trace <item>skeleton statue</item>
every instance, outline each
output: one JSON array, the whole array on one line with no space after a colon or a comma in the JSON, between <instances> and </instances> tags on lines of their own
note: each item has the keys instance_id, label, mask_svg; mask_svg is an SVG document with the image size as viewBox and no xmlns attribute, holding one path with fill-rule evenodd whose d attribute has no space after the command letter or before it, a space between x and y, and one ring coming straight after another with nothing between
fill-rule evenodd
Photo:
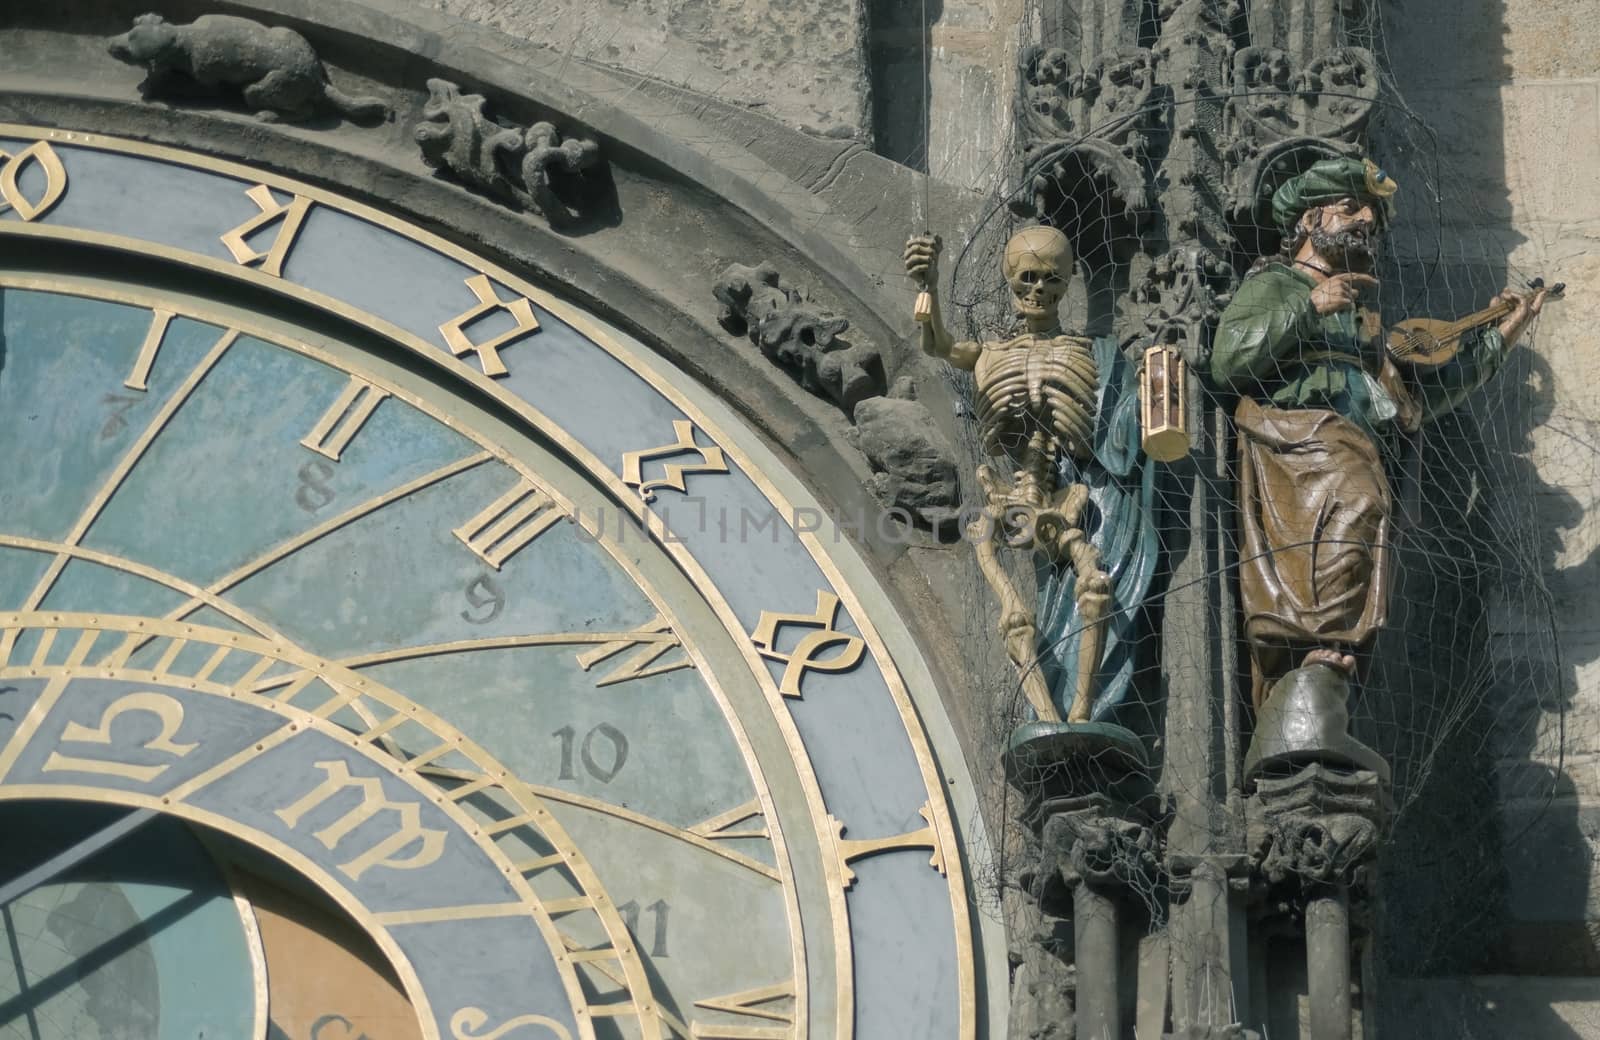
<instances>
[{"instance_id":1,"label":"skeleton statue","mask_svg":"<svg viewBox=\"0 0 1600 1040\"><path fill-rule=\"evenodd\" d=\"M1083 640L1077 654L1068 723L1088 722L1111 598L1111 581L1080 524L1091 494L1088 485L1058 480L1062 461L1088 462L1093 452L1101 380L1091 340L1062 332L1057 311L1074 261L1067 238L1057 229L1035 225L1016 234L1005 247L1003 269L1023 331L1007 340L957 342L942 321L937 286L940 239L930 236L911 237L903 254L907 272L923 288L916 307L923 351L975 376L976 413L984 452L1010 474L985 463L977 471L984 495L982 518L969 529L983 574L1001 603L1000 630L1029 702L1041 721L1060 722L1060 713L1040 665L1036 611L1024 601L997 555L997 544L1035 554L1053 567L1071 567Z\"/></svg>"}]
</instances>

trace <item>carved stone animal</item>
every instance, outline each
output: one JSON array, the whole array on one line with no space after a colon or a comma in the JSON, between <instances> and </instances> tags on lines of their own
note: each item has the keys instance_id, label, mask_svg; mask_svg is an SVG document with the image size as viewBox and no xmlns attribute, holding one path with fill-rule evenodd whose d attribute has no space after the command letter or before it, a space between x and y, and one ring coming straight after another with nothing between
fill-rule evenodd
<instances>
[{"instance_id":1,"label":"carved stone animal","mask_svg":"<svg viewBox=\"0 0 1600 1040\"><path fill-rule=\"evenodd\" d=\"M599 146L594 140L579 138L562 138L552 123L540 121L528 127L524 136L525 153L520 164L520 173L529 199L524 204L547 214L556 212L561 205L553 190L552 174L578 174L596 165L599 159Z\"/></svg>"},{"instance_id":2,"label":"carved stone animal","mask_svg":"<svg viewBox=\"0 0 1600 1040\"><path fill-rule=\"evenodd\" d=\"M241 91L244 101L262 121L300 121L328 107L354 120L375 120L389 116L389 106L378 96L350 97L333 86L315 51L303 36L287 28L267 26L241 17L207 14L186 25L174 25L155 13L137 16L130 31L110 39L107 50L121 62L145 67L148 73L140 88L144 98Z\"/></svg>"}]
</instances>

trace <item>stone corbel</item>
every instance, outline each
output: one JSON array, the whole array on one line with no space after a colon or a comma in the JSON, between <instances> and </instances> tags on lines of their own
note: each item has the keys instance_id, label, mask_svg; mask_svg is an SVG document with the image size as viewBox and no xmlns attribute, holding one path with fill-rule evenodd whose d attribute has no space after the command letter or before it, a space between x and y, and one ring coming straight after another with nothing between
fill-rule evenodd
<instances>
[{"instance_id":1,"label":"stone corbel","mask_svg":"<svg viewBox=\"0 0 1600 1040\"><path fill-rule=\"evenodd\" d=\"M1160 863L1156 833L1137 812L1102 795L1093 795L1049 805L1040 838L1042 864L1050 868L1050 882L1063 884L1071 894L1071 916L1074 940L1075 1018L1081 1036L1123 1036L1121 957L1124 911L1131 898L1149 904L1159 880Z\"/></svg>"},{"instance_id":2,"label":"stone corbel","mask_svg":"<svg viewBox=\"0 0 1600 1040\"><path fill-rule=\"evenodd\" d=\"M1347 1040L1351 1035L1351 940L1353 923L1359 925L1368 908L1371 871L1388 814L1388 798L1384 783L1374 771L1335 768L1314 762L1289 775L1260 776L1246 806L1248 840L1252 861L1269 913L1289 917L1303 916L1312 1040Z\"/></svg>"}]
</instances>

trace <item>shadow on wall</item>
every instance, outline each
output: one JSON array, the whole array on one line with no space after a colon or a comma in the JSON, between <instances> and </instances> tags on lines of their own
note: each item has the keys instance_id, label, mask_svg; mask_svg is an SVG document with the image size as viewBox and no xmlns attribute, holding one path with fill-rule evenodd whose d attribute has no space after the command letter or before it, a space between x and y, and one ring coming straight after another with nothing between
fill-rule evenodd
<instances>
[{"instance_id":1,"label":"shadow on wall","mask_svg":"<svg viewBox=\"0 0 1600 1040\"><path fill-rule=\"evenodd\" d=\"M1370 1012L1378 1036L1514 1037L1529 1040L1581 1037L1553 1007L1586 987L1482 976L1600 976L1600 957L1587 921L1592 857L1562 744L1579 668L1596 658L1597 640L1579 648L1558 645L1558 604L1575 602L1582 582L1594 580L1596 560L1558 567L1562 538L1584 521L1584 504L1535 466L1533 433L1558 413L1552 368L1542 355L1519 348L1490 386L1403 447L1397 460L1398 568L1391 622L1375 661L1377 696L1360 709L1374 741L1394 761L1400 813L1380 867L1379 989ZM1502 286L1521 287L1525 273L1508 269L1506 257L1524 239L1514 231L1502 88L1514 75L1505 57L1505 0L1412 0L1386 10L1387 57L1398 92L1415 114L1391 109L1374 129L1379 160L1401 184L1401 211L1390 235L1383 294L1385 313L1455 318L1483 307Z\"/></svg>"},{"instance_id":2,"label":"shadow on wall","mask_svg":"<svg viewBox=\"0 0 1600 1040\"><path fill-rule=\"evenodd\" d=\"M943 15L943 0L866 0L868 22L867 61L874 137L873 148L880 155L923 173L928 173L930 124L929 101L931 88L927 63L932 51L931 29Z\"/></svg>"}]
</instances>

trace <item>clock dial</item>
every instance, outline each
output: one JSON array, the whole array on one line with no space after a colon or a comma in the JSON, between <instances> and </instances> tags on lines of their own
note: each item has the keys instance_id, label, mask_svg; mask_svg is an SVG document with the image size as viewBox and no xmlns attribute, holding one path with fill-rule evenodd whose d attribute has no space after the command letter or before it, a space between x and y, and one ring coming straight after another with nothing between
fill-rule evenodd
<instances>
[{"instance_id":1,"label":"clock dial","mask_svg":"<svg viewBox=\"0 0 1600 1040\"><path fill-rule=\"evenodd\" d=\"M241 799L281 775L323 779L254 822L251 840L305 846L300 822L326 824L310 836L335 851L392 812L402 828L332 870L363 883L418 870L439 875L425 886L347 894L390 928L410 960L446 939L409 937L469 920L479 933L506 917L536 917L577 1011L566 1031L656 1036L689 1030L696 1003L743 991L781 992L761 1009L794 1020L796 944L789 931L792 888L777 854L760 773L684 638L600 539L575 522L576 506L524 463L375 375L338 366L331 357L176 311L13 287L3 294L8 366L0 372L0 407L18 420L5 435L37 480L0 494L16 522L3 531L10 569L0 597L15 610L0 642L18 678L0 779L31 791L107 784L131 805L159 795L166 809ZM352 824L321 809L369 764L328 757L342 731L395 775L459 810L457 824L484 830L482 867L448 861L445 822L384 784L381 803ZM45 424L27 418L45 388L93 378L115 386L147 347L154 328L162 338L134 403L77 393ZM254 713L154 688L201 685L260 708ZM64 753L94 732L133 757ZM424 985L444 1036L465 998L447 1007ZM163 726L155 740L137 743L145 722Z\"/></svg>"},{"instance_id":2,"label":"clock dial","mask_svg":"<svg viewBox=\"0 0 1600 1040\"><path fill-rule=\"evenodd\" d=\"M83 134L0 126L0 241L46 247L0 261L0 434L8 448L0 473L0 801L73 800L152 810L222 834L289 876L338 910L285 922L262 908L268 958L285 943L350 978L384 1016L402 1001L423 1038L625 1037L748 1038L975 1035L977 970L961 858L941 772L918 715L941 711L925 672L914 698L878 627L898 624L881 595L872 616L825 537L798 485L753 463L746 440L635 343L455 245L317 188L196 156ZM309 984L278 990L285 1021L352 1031L358 1009L322 1008ZM908 633L894 628L895 652L916 657Z\"/></svg>"}]
</instances>

